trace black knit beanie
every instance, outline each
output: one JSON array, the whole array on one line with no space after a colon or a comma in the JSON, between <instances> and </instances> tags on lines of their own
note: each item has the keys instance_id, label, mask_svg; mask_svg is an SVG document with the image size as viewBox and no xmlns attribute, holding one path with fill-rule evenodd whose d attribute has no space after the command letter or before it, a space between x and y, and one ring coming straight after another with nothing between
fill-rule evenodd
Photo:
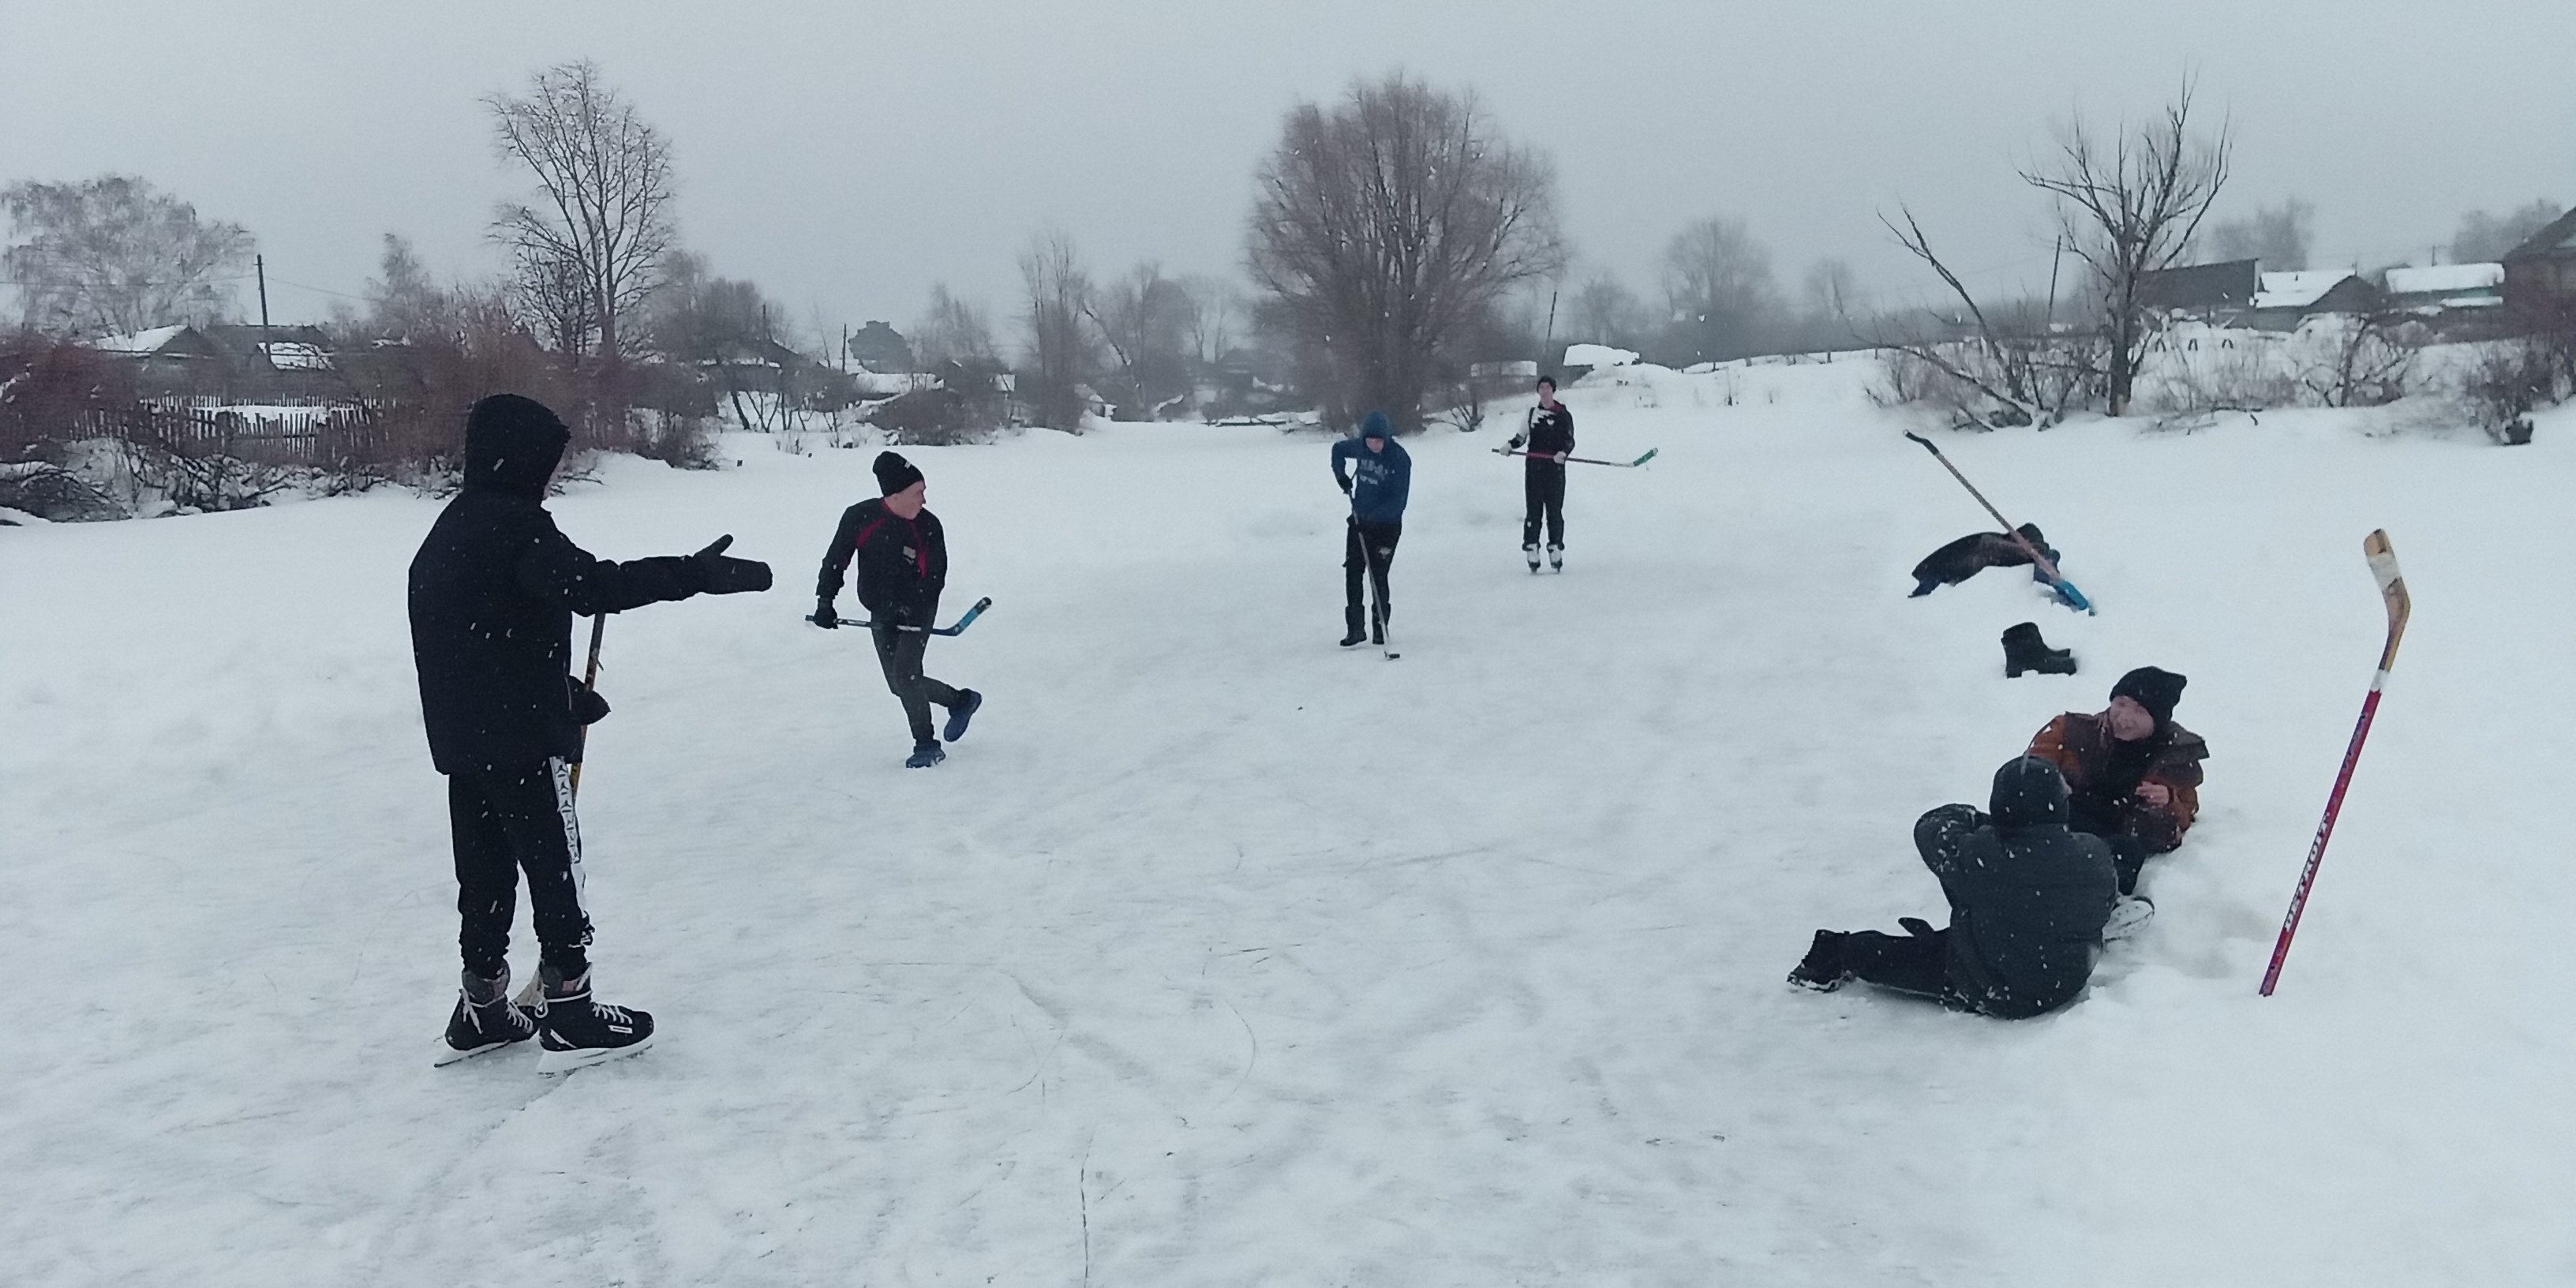
<instances>
[{"instance_id":1,"label":"black knit beanie","mask_svg":"<svg viewBox=\"0 0 2576 1288\"><path fill-rule=\"evenodd\" d=\"M872 468L881 490L881 495L891 495L902 491L924 479L922 472L900 455L892 451L884 451L876 458Z\"/></svg>"},{"instance_id":2,"label":"black knit beanie","mask_svg":"<svg viewBox=\"0 0 2576 1288\"><path fill-rule=\"evenodd\" d=\"M2188 678L2150 665L2127 672L2111 689L2111 698L2129 697L2155 717L2159 729L2170 722Z\"/></svg>"}]
</instances>

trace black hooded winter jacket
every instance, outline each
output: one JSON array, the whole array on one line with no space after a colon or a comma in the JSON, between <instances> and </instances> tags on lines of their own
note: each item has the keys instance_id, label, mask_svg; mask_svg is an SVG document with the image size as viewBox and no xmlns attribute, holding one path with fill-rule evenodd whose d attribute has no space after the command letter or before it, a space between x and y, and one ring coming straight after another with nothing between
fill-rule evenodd
<instances>
[{"instance_id":1,"label":"black hooded winter jacket","mask_svg":"<svg viewBox=\"0 0 2576 1288\"><path fill-rule=\"evenodd\" d=\"M564 537L542 504L545 487L569 439L568 431L533 402L516 418L479 417L468 428L463 490L444 509L410 564L408 590L410 624L427 736L436 768L443 773L542 763L551 756L578 760L582 738L572 707L571 618L689 597L704 588L704 574L685 557L662 557L619 563L596 559Z\"/></svg>"},{"instance_id":2,"label":"black hooded winter jacket","mask_svg":"<svg viewBox=\"0 0 2576 1288\"><path fill-rule=\"evenodd\" d=\"M846 509L828 546L817 579L817 597L826 604L838 598L847 571L855 561L858 598L876 620L902 625L933 626L948 569L943 526L927 508L911 521L894 515L879 498L854 505Z\"/></svg>"},{"instance_id":3,"label":"black hooded winter jacket","mask_svg":"<svg viewBox=\"0 0 2576 1288\"><path fill-rule=\"evenodd\" d=\"M2074 999L2087 983L2104 925L2117 898L2117 881L2109 850L2099 838L2069 831L2069 789L2055 766L2033 756L2006 763L1995 775L1988 818L1966 804L1932 809L1918 821L1914 837L1923 860L1941 882L1952 908L1949 941L1951 983L1974 1009L1997 1017L2025 1019Z\"/></svg>"}]
</instances>

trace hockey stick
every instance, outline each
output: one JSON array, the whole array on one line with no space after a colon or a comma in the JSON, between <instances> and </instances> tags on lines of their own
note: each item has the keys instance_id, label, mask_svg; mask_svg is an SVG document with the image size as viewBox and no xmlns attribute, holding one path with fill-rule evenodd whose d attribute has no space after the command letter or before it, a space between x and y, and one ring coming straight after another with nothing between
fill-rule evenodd
<instances>
[{"instance_id":1,"label":"hockey stick","mask_svg":"<svg viewBox=\"0 0 2576 1288\"><path fill-rule=\"evenodd\" d=\"M597 674L599 670L606 612L594 615L583 686L585 692L595 694ZM576 800L581 777L582 762L578 756L569 768L569 785ZM577 737L577 752L586 745L587 725L579 726Z\"/></svg>"},{"instance_id":2,"label":"hockey stick","mask_svg":"<svg viewBox=\"0 0 2576 1288\"><path fill-rule=\"evenodd\" d=\"M922 632L926 629L929 634L952 637L962 634L993 602L989 596L980 599L953 624L944 628L927 628L899 624L895 629L913 632ZM871 622L841 619L839 624L864 629L873 627ZM815 615L809 614L803 618L810 623L816 622Z\"/></svg>"},{"instance_id":3,"label":"hockey stick","mask_svg":"<svg viewBox=\"0 0 2576 1288\"><path fill-rule=\"evenodd\" d=\"M1659 454L1659 449L1651 449L1633 461L1623 462L1619 461L1567 456L1565 463L1582 463L1624 468L1634 468L1642 466ZM1530 457L1543 460L1554 460L1553 454L1536 453L1499 447L1496 451L1500 455Z\"/></svg>"},{"instance_id":4,"label":"hockey stick","mask_svg":"<svg viewBox=\"0 0 2576 1288\"><path fill-rule=\"evenodd\" d=\"M585 692L595 693L607 613L603 612L594 615L583 686ZM537 1007L542 987L542 970L530 975L513 999L513 1005L519 1009L532 1011ZM573 797L577 799L583 764L580 753L586 749L587 724L577 728L577 756L568 769L568 786Z\"/></svg>"},{"instance_id":5,"label":"hockey stick","mask_svg":"<svg viewBox=\"0 0 2576 1288\"><path fill-rule=\"evenodd\" d=\"M2066 580L2036 544L2023 535L1969 481L1933 442L1917 434L1908 431L1904 437L1924 447L1948 470L2046 575L2058 597L2070 607L2092 614L2096 611L2087 598L2070 582Z\"/></svg>"},{"instance_id":6,"label":"hockey stick","mask_svg":"<svg viewBox=\"0 0 2576 1288\"><path fill-rule=\"evenodd\" d=\"M2365 539L2364 551L2387 610L2387 631L2380 659L2286 915L2258 993L2262 996L2272 996L2371 726L2412 608L2391 543L2384 530L2376 530Z\"/></svg>"}]
</instances>

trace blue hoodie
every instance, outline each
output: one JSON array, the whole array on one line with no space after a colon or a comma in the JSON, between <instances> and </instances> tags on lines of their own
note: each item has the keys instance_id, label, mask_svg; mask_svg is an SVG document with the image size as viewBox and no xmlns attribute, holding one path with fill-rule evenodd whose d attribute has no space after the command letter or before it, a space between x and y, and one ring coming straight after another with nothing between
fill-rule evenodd
<instances>
[{"instance_id":1,"label":"blue hoodie","mask_svg":"<svg viewBox=\"0 0 2576 1288\"><path fill-rule=\"evenodd\" d=\"M1372 411L1363 423L1362 437L1336 441L1331 452L1333 472L1339 485L1350 495L1353 518L1370 523L1400 524L1409 495L1410 459L1404 448L1392 438L1384 413ZM1363 439L1372 432L1385 437L1384 450L1371 453ZM1345 460L1351 463L1350 473L1345 473Z\"/></svg>"}]
</instances>

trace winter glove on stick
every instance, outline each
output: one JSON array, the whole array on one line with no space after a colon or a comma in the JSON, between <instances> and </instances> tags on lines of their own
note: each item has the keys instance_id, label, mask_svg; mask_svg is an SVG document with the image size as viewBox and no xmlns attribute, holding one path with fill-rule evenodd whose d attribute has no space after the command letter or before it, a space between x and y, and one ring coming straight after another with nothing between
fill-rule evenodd
<instances>
[{"instance_id":1,"label":"winter glove on stick","mask_svg":"<svg viewBox=\"0 0 2576 1288\"><path fill-rule=\"evenodd\" d=\"M814 625L826 629L836 629L841 622L831 599L819 599L815 613L811 619Z\"/></svg>"},{"instance_id":2,"label":"winter glove on stick","mask_svg":"<svg viewBox=\"0 0 2576 1288\"><path fill-rule=\"evenodd\" d=\"M764 563L723 556L733 539L728 533L688 558L704 593L719 594L765 591L772 585L771 569Z\"/></svg>"},{"instance_id":3,"label":"winter glove on stick","mask_svg":"<svg viewBox=\"0 0 2576 1288\"><path fill-rule=\"evenodd\" d=\"M577 724L586 726L597 723L610 713L610 705L593 689L584 687L578 680L568 676L567 681L570 692L571 709Z\"/></svg>"}]
</instances>

